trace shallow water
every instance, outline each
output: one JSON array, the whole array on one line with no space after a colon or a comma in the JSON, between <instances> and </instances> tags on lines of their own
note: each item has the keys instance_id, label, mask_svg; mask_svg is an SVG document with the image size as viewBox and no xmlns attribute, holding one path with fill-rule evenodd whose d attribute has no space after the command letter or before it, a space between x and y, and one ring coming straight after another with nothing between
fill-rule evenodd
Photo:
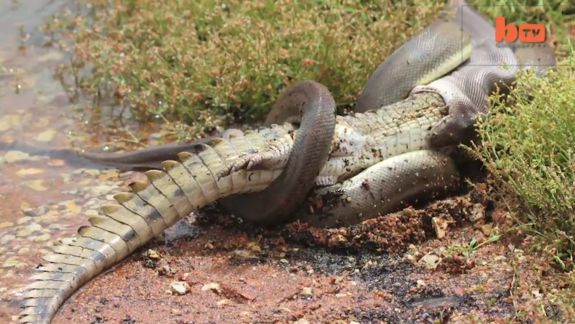
<instances>
[{"instance_id":1,"label":"shallow water","mask_svg":"<svg viewBox=\"0 0 575 324\"><path fill-rule=\"evenodd\" d=\"M55 154L51 158L43 154L37 155L31 154L31 148L50 153L50 149L101 147L118 137L110 129L120 127L110 119L92 115L86 101L71 104L60 82L54 78L55 67L69 58L57 49L42 46L51 39L37 29L53 14L59 13L65 6L74 11L76 6L72 1L52 0L28 0L0 1L0 226L0 323L10 323L18 312L16 302L35 265L41 262L41 256L48 251L47 247L56 239L73 235L81 225L88 224L87 219L95 214L105 200L110 200L112 196L124 183L117 171L104 169L81 160L59 160ZM19 25L27 35L22 38ZM131 131L139 127L135 124L131 124Z\"/></svg>"}]
</instances>

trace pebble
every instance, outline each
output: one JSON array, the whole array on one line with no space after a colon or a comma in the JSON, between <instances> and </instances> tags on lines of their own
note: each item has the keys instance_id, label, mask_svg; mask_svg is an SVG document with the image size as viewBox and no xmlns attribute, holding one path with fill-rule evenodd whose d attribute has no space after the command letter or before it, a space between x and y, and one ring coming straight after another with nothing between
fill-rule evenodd
<instances>
[{"instance_id":1,"label":"pebble","mask_svg":"<svg viewBox=\"0 0 575 324\"><path fill-rule=\"evenodd\" d=\"M12 163L20 161L29 160L30 158L29 154L19 151L11 150L13 151L9 151L5 154L4 158L7 163Z\"/></svg>"},{"instance_id":2,"label":"pebble","mask_svg":"<svg viewBox=\"0 0 575 324\"><path fill-rule=\"evenodd\" d=\"M83 171L85 172L83 173L85 173L91 176L97 176L101 174L101 171L97 169L87 169Z\"/></svg>"},{"instance_id":3,"label":"pebble","mask_svg":"<svg viewBox=\"0 0 575 324\"><path fill-rule=\"evenodd\" d=\"M221 292L221 288L219 284L214 282L206 284L201 288L202 291L213 290L217 291L219 293Z\"/></svg>"},{"instance_id":4,"label":"pebble","mask_svg":"<svg viewBox=\"0 0 575 324\"><path fill-rule=\"evenodd\" d=\"M255 242L251 242L247 244L247 247L252 250L251 251L260 253L262 250L260 246Z\"/></svg>"},{"instance_id":5,"label":"pebble","mask_svg":"<svg viewBox=\"0 0 575 324\"><path fill-rule=\"evenodd\" d=\"M50 160L46 163L50 166L56 167L65 165L65 161L63 160L52 159Z\"/></svg>"},{"instance_id":6,"label":"pebble","mask_svg":"<svg viewBox=\"0 0 575 324\"><path fill-rule=\"evenodd\" d=\"M44 180L29 180L31 181L26 181L22 183L25 186L33 190L38 191L44 191L48 190L44 185Z\"/></svg>"},{"instance_id":7,"label":"pebble","mask_svg":"<svg viewBox=\"0 0 575 324\"><path fill-rule=\"evenodd\" d=\"M43 242L48 241L51 237L51 235L49 234L42 234L44 235L37 236L34 240L34 242Z\"/></svg>"},{"instance_id":8,"label":"pebble","mask_svg":"<svg viewBox=\"0 0 575 324\"><path fill-rule=\"evenodd\" d=\"M24 216L26 217L21 217L17 222L18 225L21 225L28 222L28 221L32 220L32 217L28 216Z\"/></svg>"},{"instance_id":9,"label":"pebble","mask_svg":"<svg viewBox=\"0 0 575 324\"><path fill-rule=\"evenodd\" d=\"M0 229L14 226L14 223L10 222L4 222L0 223Z\"/></svg>"},{"instance_id":10,"label":"pebble","mask_svg":"<svg viewBox=\"0 0 575 324\"><path fill-rule=\"evenodd\" d=\"M424 256L418 262L423 265L428 269L431 270L436 269L440 262L440 258L437 255L433 254L428 254Z\"/></svg>"},{"instance_id":11,"label":"pebble","mask_svg":"<svg viewBox=\"0 0 575 324\"><path fill-rule=\"evenodd\" d=\"M18 267L16 268L22 267L27 265L27 264L22 262L17 258L19 257L11 257L7 259L2 265L3 268Z\"/></svg>"},{"instance_id":12,"label":"pebble","mask_svg":"<svg viewBox=\"0 0 575 324\"><path fill-rule=\"evenodd\" d=\"M148 257L148 258L157 260L160 259L160 256L157 251L153 250L154 249L150 249L144 253L144 256Z\"/></svg>"},{"instance_id":13,"label":"pebble","mask_svg":"<svg viewBox=\"0 0 575 324\"><path fill-rule=\"evenodd\" d=\"M3 245L5 245L12 241L16 239L17 238L13 235L4 235L0 240L0 244Z\"/></svg>"},{"instance_id":14,"label":"pebble","mask_svg":"<svg viewBox=\"0 0 575 324\"><path fill-rule=\"evenodd\" d=\"M17 232L17 236L21 237L24 236L28 236L34 232L36 231L40 231L42 228L42 226L40 224L36 223L32 223L32 224L24 226L25 227Z\"/></svg>"},{"instance_id":15,"label":"pebble","mask_svg":"<svg viewBox=\"0 0 575 324\"><path fill-rule=\"evenodd\" d=\"M56 131L52 129L49 129L41 133L36 136L35 140L41 142L48 142L52 140L56 133Z\"/></svg>"},{"instance_id":16,"label":"pebble","mask_svg":"<svg viewBox=\"0 0 575 324\"><path fill-rule=\"evenodd\" d=\"M477 203L475 204L474 204L470 215L467 216L468 220L472 222L476 222L480 220L485 218L485 209L482 204Z\"/></svg>"},{"instance_id":17,"label":"pebble","mask_svg":"<svg viewBox=\"0 0 575 324\"><path fill-rule=\"evenodd\" d=\"M78 189L69 189L71 190L66 190L62 191L62 193L72 195L76 195L80 192L79 191Z\"/></svg>"},{"instance_id":18,"label":"pebble","mask_svg":"<svg viewBox=\"0 0 575 324\"><path fill-rule=\"evenodd\" d=\"M176 293L180 295L184 295L185 294L189 291L190 287L188 283L184 281L175 281L171 283L171 288L172 292Z\"/></svg>"},{"instance_id":19,"label":"pebble","mask_svg":"<svg viewBox=\"0 0 575 324\"><path fill-rule=\"evenodd\" d=\"M1 118L0 119L0 132L3 132L9 130L12 126L16 126L20 125L20 116L15 114L10 114L12 115L6 115Z\"/></svg>"},{"instance_id":20,"label":"pebble","mask_svg":"<svg viewBox=\"0 0 575 324\"><path fill-rule=\"evenodd\" d=\"M296 324L310 324L310 323L307 319L303 318L302 318L298 320L292 323Z\"/></svg>"},{"instance_id":21,"label":"pebble","mask_svg":"<svg viewBox=\"0 0 575 324\"><path fill-rule=\"evenodd\" d=\"M435 231L436 235L438 239L444 238L446 235L446 231L448 227L448 223L443 219L438 217L434 217L433 219L432 217L432 226Z\"/></svg>"},{"instance_id":22,"label":"pebble","mask_svg":"<svg viewBox=\"0 0 575 324\"><path fill-rule=\"evenodd\" d=\"M222 306L230 304L230 300L226 299L223 299L217 302L218 307L219 306Z\"/></svg>"},{"instance_id":23,"label":"pebble","mask_svg":"<svg viewBox=\"0 0 575 324\"><path fill-rule=\"evenodd\" d=\"M41 205L41 206L34 208L27 208L23 209L23 213L28 216L33 216L35 217L43 215L47 213L48 211L48 206L46 205Z\"/></svg>"},{"instance_id":24,"label":"pebble","mask_svg":"<svg viewBox=\"0 0 575 324\"><path fill-rule=\"evenodd\" d=\"M59 224L58 222L60 218L59 216L49 215L45 215L38 218L38 222L45 224L49 224L48 228L53 229L60 229L64 228L63 225L64 224Z\"/></svg>"},{"instance_id":25,"label":"pebble","mask_svg":"<svg viewBox=\"0 0 575 324\"><path fill-rule=\"evenodd\" d=\"M233 253L238 256L243 258L250 259L257 259L258 257L254 255L249 251L245 250L234 250ZM206 248L210 248L209 246Z\"/></svg>"},{"instance_id":26,"label":"pebble","mask_svg":"<svg viewBox=\"0 0 575 324\"><path fill-rule=\"evenodd\" d=\"M45 172L41 169L33 168L29 168L25 169L22 169L16 172L16 176L17 175L21 177L26 177L24 176L39 174Z\"/></svg>"},{"instance_id":27,"label":"pebble","mask_svg":"<svg viewBox=\"0 0 575 324\"><path fill-rule=\"evenodd\" d=\"M304 287L303 289L302 287L301 295L306 296L311 296L313 295L313 291L311 287Z\"/></svg>"}]
</instances>

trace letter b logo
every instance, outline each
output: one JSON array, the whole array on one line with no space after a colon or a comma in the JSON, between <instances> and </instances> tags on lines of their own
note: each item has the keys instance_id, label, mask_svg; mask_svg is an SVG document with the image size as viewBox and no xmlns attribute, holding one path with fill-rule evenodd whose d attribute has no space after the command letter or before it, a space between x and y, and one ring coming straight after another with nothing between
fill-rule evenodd
<instances>
[{"instance_id":1,"label":"letter b logo","mask_svg":"<svg viewBox=\"0 0 575 324\"><path fill-rule=\"evenodd\" d=\"M496 42L500 42L504 40L505 41L511 43L516 40L518 35L518 31L516 26L512 24L507 24L506 26L506 21L505 17L497 17L495 20L495 34Z\"/></svg>"}]
</instances>

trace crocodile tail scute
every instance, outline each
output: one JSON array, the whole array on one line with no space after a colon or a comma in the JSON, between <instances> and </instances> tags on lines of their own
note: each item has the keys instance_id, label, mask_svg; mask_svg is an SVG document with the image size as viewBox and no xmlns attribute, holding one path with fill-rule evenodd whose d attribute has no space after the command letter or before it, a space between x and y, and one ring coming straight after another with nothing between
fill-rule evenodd
<instances>
[{"instance_id":1,"label":"crocodile tail scute","mask_svg":"<svg viewBox=\"0 0 575 324\"><path fill-rule=\"evenodd\" d=\"M52 247L53 253L43 256L44 263L34 269L39 272L30 278L33 282L24 288L25 289L18 323L50 323L61 305L84 284L123 260L137 249L145 244L194 210L194 206L182 192L169 174L170 170L182 170L179 162L171 161L167 163L169 170L148 172L146 174L148 181L132 183L131 187L134 192L123 192L115 195L116 204L106 204L101 209L103 215L91 217L89 221L92 226L83 226L78 231L78 237L62 239L59 245ZM186 178L189 183L195 182L189 173Z\"/></svg>"}]
</instances>

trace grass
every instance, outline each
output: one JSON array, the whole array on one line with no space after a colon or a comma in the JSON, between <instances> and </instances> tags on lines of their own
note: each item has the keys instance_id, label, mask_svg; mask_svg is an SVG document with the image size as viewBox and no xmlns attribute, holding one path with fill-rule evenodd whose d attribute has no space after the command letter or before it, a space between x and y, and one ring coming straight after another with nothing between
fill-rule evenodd
<instances>
[{"instance_id":1,"label":"grass","mask_svg":"<svg viewBox=\"0 0 575 324\"><path fill-rule=\"evenodd\" d=\"M513 105L505 105L497 95L492 98L493 106L487 119L479 124L478 128L481 138L481 144L470 149L473 155L480 159L487 168L500 195L511 205L516 212L518 220L532 229L548 237L558 249L558 253L568 253L564 256L569 263L561 265L567 270L571 270L573 266L573 251L575 251L575 135L573 131L575 124L575 104L570 93L575 90L575 81L571 76L573 66L569 68L560 68L555 72L548 74L547 79L537 78L531 73L523 73L509 98ZM530 98L534 91L541 94Z\"/></svg>"},{"instance_id":2,"label":"grass","mask_svg":"<svg viewBox=\"0 0 575 324\"><path fill-rule=\"evenodd\" d=\"M326 1L263 0L255 1L182 0L172 1L129 0L86 0L83 15L75 15L68 11L48 21L43 29L52 38L52 43L70 51L70 64L61 66L58 75L72 97L86 96L92 99L95 108L104 103L128 112L132 118L145 121L160 116L171 122L182 121L192 126L191 133L235 119L244 121L261 120L285 87L299 80L312 79L326 85L332 93L341 112L352 107L370 74L386 57L429 23L442 8L444 1L380 1L356 0ZM483 163L490 173L490 181L499 199L509 207L521 229L530 233L540 255L564 272L565 287L573 287L573 252L575 248L575 126L575 102L572 98L575 82L572 77L570 32L574 33L557 8L566 8L570 0L551 0L543 2L535 0L469 0L488 18L504 15L514 23L544 23L553 36L562 67L543 80L527 73L522 75L505 103L497 96L492 97L493 107L486 119L477 126L482 140L477 146L467 147L468 152ZM559 309L564 316L575 313L575 295L568 289L544 289L548 300L516 305L517 315L509 323L538 318L545 324L550 317L549 305ZM513 295L533 288L525 285L545 286L545 278L524 282L518 273L517 281L522 283L511 288ZM465 251L472 253L479 246L471 245Z\"/></svg>"},{"instance_id":3,"label":"grass","mask_svg":"<svg viewBox=\"0 0 575 324\"><path fill-rule=\"evenodd\" d=\"M70 90L120 106L129 107L134 118L147 121L159 114L169 120L180 120L200 128L218 123L215 118L250 120L261 120L269 110L283 89L295 81L312 79L326 85L334 96L341 112L356 100L370 74L384 59L432 20L442 7L442 2L428 1L414 7L409 1L393 5L387 2L350 0L340 1L277 1L271 0L249 1L187 0L169 1L130 0L90 0L92 13L79 19L70 14L50 20L44 29L49 35L60 34L74 42L72 63L60 72L74 77ZM89 73L79 76L78 70L89 66Z\"/></svg>"}]
</instances>

